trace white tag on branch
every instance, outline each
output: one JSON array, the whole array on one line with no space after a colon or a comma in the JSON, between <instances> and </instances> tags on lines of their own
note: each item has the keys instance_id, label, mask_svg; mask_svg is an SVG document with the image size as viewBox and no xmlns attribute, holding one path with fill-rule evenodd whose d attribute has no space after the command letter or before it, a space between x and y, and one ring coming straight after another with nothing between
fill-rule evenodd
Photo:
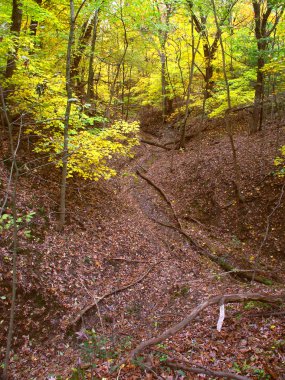
<instances>
[{"instance_id":1,"label":"white tag on branch","mask_svg":"<svg viewBox=\"0 0 285 380\"><path fill-rule=\"evenodd\" d=\"M218 332L221 332L222 327L225 316L225 307L223 303L221 306L220 304L220 311L219 318L217 324L217 328Z\"/></svg>"}]
</instances>

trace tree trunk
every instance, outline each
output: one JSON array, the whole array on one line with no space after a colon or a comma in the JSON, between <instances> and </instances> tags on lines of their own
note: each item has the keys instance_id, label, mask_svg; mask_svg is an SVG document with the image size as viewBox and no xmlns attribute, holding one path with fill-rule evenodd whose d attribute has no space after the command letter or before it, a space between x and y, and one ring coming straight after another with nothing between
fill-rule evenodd
<instances>
[{"instance_id":1,"label":"tree trunk","mask_svg":"<svg viewBox=\"0 0 285 380\"><path fill-rule=\"evenodd\" d=\"M121 67L125 59L129 45L127 30L126 25L124 20L123 9L121 5L120 9L121 11L120 16L120 20L121 20L124 32L124 50L121 58L119 62L116 66L117 66L115 73L114 79L111 85L110 90L110 95L108 104L107 108L105 112L105 117L110 120L111 113L111 109L113 98L114 98L117 81L120 73Z\"/></svg>"},{"instance_id":2,"label":"tree trunk","mask_svg":"<svg viewBox=\"0 0 285 380\"><path fill-rule=\"evenodd\" d=\"M88 78L87 83L87 92L86 101L89 102L91 98L94 98L94 67L93 67L95 51L95 47L97 38L97 31L98 21L99 9L100 8L96 9L93 21L93 31L91 45L91 50L89 60Z\"/></svg>"},{"instance_id":3,"label":"tree trunk","mask_svg":"<svg viewBox=\"0 0 285 380\"><path fill-rule=\"evenodd\" d=\"M64 226L66 217L66 183L67 179L68 157L69 128L69 122L71 109L72 91L72 85L71 81L72 79L71 75L72 57L72 47L74 42L75 22L74 1L70 0L70 27L68 44L67 49L66 74L66 84L67 102L65 115L64 130L64 142L62 162L62 171L61 186L60 199L59 222L58 229L62 230Z\"/></svg>"},{"instance_id":4,"label":"tree trunk","mask_svg":"<svg viewBox=\"0 0 285 380\"><path fill-rule=\"evenodd\" d=\"M261 0L252 0L252 4L254 13L255 31L255 36L257 44L258 57L257 64L257 73L255 89L254 107L250 129L250 134L258 131L262 129L263 109L264 85L264 75L262 71L265 64L265 53L269 45L269 38L272 33L275 33L276 29L284 11L285 5L281 2L275 6L271 0L265 3ZM275 12L274 16L271 14Z\"/></svg>"},{"instance_id":5,"label":"tree trunk","mask_svg":"<svg viewBox=\"0 0 285 380\"><path fill-rule=\"evenodd\" d=\"M37 32L38 25L38 21L32 19L30 25L30 31L31 35L36 36ZM36 2L40 7L42 3L42 0L36 0Z\"/></svg>"},{"instance_id":6,"label":"tree trunk","mask_svg":"<svg viewBox=\"0 0 285 380\"><path fill-rule=\"evenodd\" d=\"M250 131L252 133L256 132L262 129L262 124L263 106L262 104L264 92L264 75L262 71L263 67L264 67L265 61L263 57L266 47L266 43L262 43L258 42L258 52L259 56L257 64L257 76L255 88L254 106Z\"/></svg>"},{"instance_id":7,"label":"tree trunk","mask_svg":"<svg viewBox=\"0 0 285 380\"><path fill-rule=\"evenodd\" d=\"M21 1L17 0L13 0L12 18L11 16L11 18L12 22L10 30L13 35L15 36L14 45L14 51L12 52L10 51L8 56L6 70L5 77L7 78L11 78L16 68L16 64L18 48L18 42L17 40L19 36L21 28L22 16Z\"/></svg>"},{"instance_id":8,"label":"tree trunk","mask_svg":"<svg viewBox=\"0 0 285 380\"><path fill-rule=\"evenodd\" d=\"M72 77L75 83L74 90L77 96L80 97L82 96L82 88L83 90L82 81L79 77L80 74L79 67L83 57L84 57L84 52L87 46L87 44L91 36L93 25L95 25L96 24L92 21L97 18L97 11L90 17L92 18L88 20L83 24L82 28L82 32L78 42L78 46L75 53L74 53L72 62L71 63L71 79Z\"/></svg>"},{"instance_id":9,"label":"tree trunk","mask_svg":"<svg viewBox=\"0 0 285 380\"><path fill-rule=\"evenodd\" d=\"M196 48L196 50L194 45L195 41L194 30L194 24L193 15L191 18L191 50L192 56L189 74L189 81L187 89L187 94L184 119L180 128L180 135L179 148L185 148L186 123L189 115L190 99L192 87L194 72L196 53L198 50L200 42L200 37Z\"/></svg>"},{"instance_id":10,"label":"tree trunk","mask_svg":"<svg viewBox=\"0 0 285 380\"><path fill-rule=\"evenodd\" d=\"M6 349L6 353L4 363L3 380L8 380L8 373L10 358L12 343L14 328L14 323L16 307L17 276L17 269L18 237L17 212L17 188L19 173L17 161L17 153L19 146L21 135L22 121L21 123L18 138L18 142L15 148L14 145L12 128L12 124L10 122L6 106L3 89L0 85L0 96L2 107L3 118L8 127L9 140L10 148L12 159L12 164L10 177L9 182L7 189L7 193L8 193L10 185L13 184L13 188L11 201L12 205L13 231L13 245L12 268L12 293L10 314L8 331Z\"/></svg>"},{"instance_id":11,"label":"tree trunk","mask_svg":"<svg viewBox=\"0 0 285 380\"><path fill-rule=\"evenodd\" d=\"M161 68L161 85L162 105L162 119L164 124L166 120L167 110L167 99L166 88L167 84L166 73L166 57L164 52L161 52L160 54Z\"/></svg>"}]
</instances>

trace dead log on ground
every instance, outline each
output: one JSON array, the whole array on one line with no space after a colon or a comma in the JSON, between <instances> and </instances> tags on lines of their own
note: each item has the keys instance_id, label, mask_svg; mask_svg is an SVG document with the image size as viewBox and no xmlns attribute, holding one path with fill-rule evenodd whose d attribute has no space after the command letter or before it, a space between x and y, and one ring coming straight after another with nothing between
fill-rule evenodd
<instances>
[{"instance_id":1,"label":"dead log on ground","mask_svg":"<svg viewBox=\"0 0 285 380\"><path fill-rule=\"evenodd\" d=\"M119 366L130 360L134 358L143 351L150 347L158 344L162 342L171 337L183 329L188 325L195 320L198 315L204 310L210 306L217 305L232 303L241 303L247 301L256 301L273 304L283 304L285 301L285 293L278 295L272 295L256 293L243 293L239 294L234 294L220 295L209 298L203 302L193 309L191 313L184 319L180 322L166 330L161 334L157 336L142 342L134 349L129 353L128 357L124 359L120 362Z\"/></svg>"},{"instance_id":2,"label":"dead log on ground","mask_svg":"<svg viewBox=\"0 0 285 380\"><path fill-rule=\"evenodd\" d=\"M230 372L220 371L213 370L202 366L192 367L191 367L185 363L182 363L174 361L167 360L165 363L168 367L175 369L179 369L184 371L198 374L202 374L213 377L225 378L225 379L246 380L250 380L247 376L243 376L235 374Z\"/></svg>"}]
</instances>

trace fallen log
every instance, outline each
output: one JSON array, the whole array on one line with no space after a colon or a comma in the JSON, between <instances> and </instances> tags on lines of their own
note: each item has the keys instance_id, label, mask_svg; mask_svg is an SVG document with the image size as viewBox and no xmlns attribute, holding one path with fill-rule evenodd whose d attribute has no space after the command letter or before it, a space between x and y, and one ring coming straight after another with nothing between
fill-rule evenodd
<instances>
[{"instance_id":1,"label":"fallen log","mask_svg":"<svg viewBox=\"0 0 285 380\"><path fill-rule=\"evenodd\" d=\"M199 314L204 310L210 306L217 305L232 303L241 303L247 301L256 301L273 304L281 304L285 302L285 293L278 295L273 295L257 293L243 293L239 294L230 294L214 296L209 298L195 307L189 315L180 322L174 325L159 335L142 342L135 348L131 351L127 357L120 362L119 366L130 360L134 358L139 354L146 349L150 347L158 344L174 335L194 321Z\"/></svg>"},{"instance_id":2,"label":"fallen log","mask_svg":"<svg viewBox=\"0 0 285 380\"><path fill-rule=\"evenodd\" d=\"M175 369L179 369L184 371L198 374L202 374L213 377L225 378L225 379L246 380L251 380L246 376L242 376L231 372L219 371L213 370L202 366L192 367L184 363L182 363L174 361L166 360L165 363L168 367Z\"/></svg>"},{"instance_id":3,"label":"fallen log","mask_svg":"<svg viewBox=\"0 0 285 380\"><path fill-rule=\"evenodd\" d=\"M172 149L166 146L152 141L141 139L140 142L148 145L155 146L161 148L165 150L170 150Z\"/></svg>"}]
</instances>

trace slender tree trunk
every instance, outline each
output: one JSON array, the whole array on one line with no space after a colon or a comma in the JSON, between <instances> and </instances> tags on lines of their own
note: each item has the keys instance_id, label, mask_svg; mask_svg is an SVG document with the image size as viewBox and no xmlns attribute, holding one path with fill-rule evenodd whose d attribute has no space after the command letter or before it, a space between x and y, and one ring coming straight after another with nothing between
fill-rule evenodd
<instances>
[{"instance_id":1,"label":"slender tree trunk","mask_svg":"<svg viewBox=\"0 0 285 380\"><path fill-rule=\"evenodd\" d=\"M274 2L271 1L263 2L263 0L252 0L252 4L254 13L255 31L255 36L257 44L258 57L257 64L257 75L255 89L254 107L250 129L250 134L262 129L264 86L264 75L262 70L265 64L265 53L269 46L269 38L272 33L275 33L277 26L281 18L285 8L285 4L281 2L278 5L278 1L274 7Z\"/></svg>"},{"instance_id":2,"label":"slender tree trunk","mask_svg":"<svg viewBox=\"0 0 285 380\"><path fill-rule=\"evenodd\" d=\"M97 22L97 9L96 12L83 24L82 28L82 32L80 37L78 41L78 45L76 51L73 55L73 58L70 64L71 78L73 78L74 84L74 90L77 96L81 97L82 95L84 84L82 85L83 80L80 77L80 64L84 56L84 52L90 39L92 32L92 30L95 26ZM96 18L96 23L94 22ZM95 42L94 47L95 49ZM96 36L96 31L95 34ZM93 35L94 37L94 32Z\"/></svg>"},{"instance_id":3,"label":"slender tree trunk","mask_svg":"<svg viewBox=\"0 0 285 380\"><path fill-rule=\"evenodd\" d=\"M36 36L38 27L38 21L32 19L30 25L30 31L31 35ZM42 4L42 0L36 0L36 2L40 7Z\"/></svg>"},{"instance_id":4,"label":"slender tree trunk","mask_svg":"<svg viewBox=\"0 0 285 380\"><path fill-rule=\"evenodd\" d=\"M259 42L258 47L258 54L260 55L258 59L257 68L257 76L255 88L254 106L253 113L251 128L250 132L252 133L257 132L257 131L262 129L262 111L263 107L262 102L263 104L264 84L264 75L262 71L263 68L265 63L264 58L261 56L263 55L266 48L266 44L262 43L260 44Z\"/></svg>"},{"instance_id":5,"label":"slender tree trunk","mask_svg":"<svg viewBox=\"0 0 285 380\"><path fill-rule=\"evenodd\" d=\"M190 99L192 87L194 72L196 53L198 49L200 41L200 39L196 48L196 50L194 45L195 41L194 32L194 24L193 15L191 18L191 39L192 37L191 50L192 56L189 75L189 81L187 90L187 94L184 118L180 129L180 137L179 148L185 148L185 140L186 128L187 120L189 115Z\"/></svg>"},{"instance_id":6,"label":"slender tree trunk","mask_svg":"<svg viewBox=\"0 0 285 380\"><path fill-rule=\"evenodd\" d=\"M162 117L163 123L165 123L167 114L167 97L166 88L167 84L166 73L166 56L164 52L162 52L160 53L161 71L161 85L162 105Z\"/></svg>"},{"instance_id":7,"label":"slender tree trunk","mask_svg":"<svg viewBox=\"0 0 285 380\"><path fill-rule=\"evenodd\" d=\"M16 64L18 48L18 39L21 29L22 16L21 1L17 0L13 0L12 17L11 16L12 22L10 30L11 32L14 36L14 46L13 44L14 51L9 53L8 57L7 62L5 77L7 78L11 78L16 68Z\"/></svg>"},{"instance_id":8,"label":"slender tree trunk","mask_svg":"<svg viewBox=\"0 0 285 380\"><path fill-rule=\"evenodd\" d=\"M87 94L86 98L87 102L90 102L90 98L94 98L94 70L93 63L94 65L95 48L97 37L97 31L98 21L99 9L100 8L96 9L94 18L93 23L93 31L91 45L91 50L89 60L88 76L87 85Z\"/></svg>"},{"instance_id":9,"label":"slender tree trunk","mask_svg":"<svg viewBox=\"0 0 285 380\"><path fill-rule=\"evenodd\" d=\"M10 147L12 158L12 163L10 180L12 181L13 185L12 197L11 201L12 205L13 231L13 245L12 268L12 294L10 314L8 330L6 349L6 353L4 363L3 380L8 380L8 374L10 357L14 328L14 324L16 305L17 277L17 263L18 241L17 211L17 187L19 171L18 172L17 157L17 153L19 145L21 134L21 127L19 133L17 146L14 148L12 128L6 107L3 89L0 85L0 95L2 107L2 113L8 128Z\"/></svg>"},{"instance_id":10,"label":"slender tree trunk","mask_svg":"<svg viewBox=\"0 0 285 380\"><path fill-rule=\"evenodd\" d=\"M121 3L120 11L121 9L120 19L122 23L124 32L124 50L121 58L117 66L115 73L114 79L111 85L110 91L110 95L108 105L105 114L106 118L110 119L111 113L111 107L113 99L115 94L115 90L118 78L120 73L121 67L125 59L129 45L127 32L126 25L124 19L122 4Z\"/></svg>"},{"instance_id":11,"label":"slender tree trunk","mask_svg":"<svg viewBox=\"0 0 285 380\"><path fill-rule=\"evenodd\" d=\"M125 106L125 80L126 74L125 65L123 62L122 67L122 80L121 97L121 114L122 118L124 118Z\"/></svg>"},{"instance_id":12,"label":"slender tree trunk","mask_svg":"<svg viewBox=\"0 0 285 380\"><path fill-rule=\"evenodd\" d=\"M228 117L232 107L231 105L231 101L230 88L226 68L226 58L222 36L222 35L218 21L215 0L211 0L212 4L217 31L221 48L223 67L223 71L224 79L226 87L227 95L227 100L228 108L225 115L225 119L226 127L228 134L230 142L232 152L234 172L235 174L235 179L234 181L237 199L243 203L244 199L241 193L240 186L241 177L239 164L238 163L237 153L234 141L233 133L231 125L229 122Z\"/></svg>"},{"instance_id":13,"label":"slender tree trunk","mask_svg":"<svg viewBox=\"0 0 285 380\"><path fill-rule=\"evenodd\" d=\"M132 75L132 71L133 67L131 65L129 73L129 82L127 100L126 108L125 113L126 111L125 115L125 119L127 122L129 115L129 110L131 94Z\"/></svg>"},{"instance_id":14,"label":"slender tree trunk","mask_svg":"<svg viewBox=\"0 0 285 380\"><path fill-rule=\"evenodd\" d=\"M67 49L66 74L66 84L67 102L65 115L64 128L64 142L62 162L62 174L61 183L59 221L59 230L63 229L65 223L66 215L66 183L67 179L68 157L69 129L69 122L71 109L72 99L71 67L72 59L72 49L74 41L75 24L75 20L74 1L70 0L70 27L68 44Z\"/></svg>"}]
</instances>

